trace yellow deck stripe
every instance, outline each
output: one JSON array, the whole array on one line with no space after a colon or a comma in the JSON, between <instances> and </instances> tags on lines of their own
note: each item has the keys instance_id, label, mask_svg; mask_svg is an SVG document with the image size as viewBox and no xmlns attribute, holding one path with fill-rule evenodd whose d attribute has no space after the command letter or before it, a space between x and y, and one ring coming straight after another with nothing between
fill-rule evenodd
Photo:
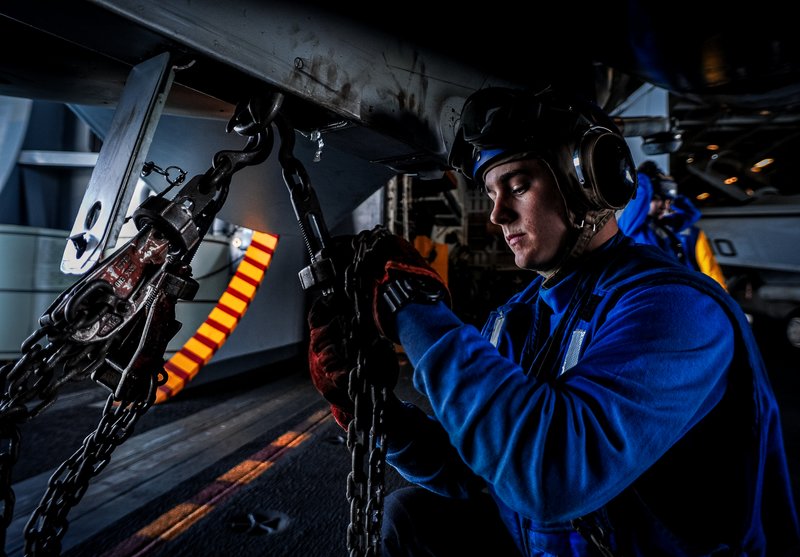
<instances>
[{"instance_id":1,"label":"yellow deck stripe","mask_svg":"<svg viewBox=\"0 0 800 557\"><path fill-rule=\"evenodd\" d=\"M317 411L295 427L279 437L263 448L215 479L215 481L193 496L191 502L182 502L171 509L101 556L104 557L143 557L184 533L194 524L214 510L218 503L222 503L243 487L256 479L271 467L278 460L314 436L318 429L327 424L331 418L330 410Z\"/></svg>"}]
</instances>

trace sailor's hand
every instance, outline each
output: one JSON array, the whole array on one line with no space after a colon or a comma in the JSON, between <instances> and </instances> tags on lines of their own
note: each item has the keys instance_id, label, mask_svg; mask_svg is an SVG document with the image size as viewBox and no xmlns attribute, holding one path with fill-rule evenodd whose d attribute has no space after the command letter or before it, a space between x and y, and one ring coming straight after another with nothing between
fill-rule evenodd
<instances>
[{"instance_id":1,"label":"sailor's hand","mask_svg":"<svg viewBox=\"0 0 800 557\"><path fill-rule=\"evenodd\" d=\"M356 242L365 240L368 247L364 254L364 260L371 276L371 284L366 285L364 295L370 296L373 318L379 333L394 342L398 342L395 324L395 313L409 302L418 302L433 303L440 301L451 304L450 294L446 284L442 278L407 240L380 227L376 227L371 230L362 232L356 238Z\"/></svg>"},{"instance_id":2,"label":"sailor's hand","mask_svg":"<svg viewBox=\"0 0 800 557\"><path fill-rule=\"evenodd\" d=\"M308 357L310 373L313 385L331 405L331 411L338 424L346 431L354 416L355 408L350 389L350 372L360 363L370 370L373 383L380 388L386 387L390 392L398 382L399 366L393 345L382 337L360 338L353 334L349 323L352 313L339 295L326 296L314 301L308 316L308 321L310 332L309 353Z\"/></svg>"}]
</instances>

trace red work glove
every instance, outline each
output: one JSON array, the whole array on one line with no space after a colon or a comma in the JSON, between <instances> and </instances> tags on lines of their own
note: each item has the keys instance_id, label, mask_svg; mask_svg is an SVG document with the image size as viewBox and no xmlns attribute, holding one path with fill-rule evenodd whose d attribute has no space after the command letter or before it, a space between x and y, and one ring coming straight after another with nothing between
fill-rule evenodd
<instances>
[{"instance_id":1,"label":"red work glove","mask_svg":"<svg viewBox=\"0 0 800 557\"><path fill-rule=\"evenodd\" d=\"M328 297L321 297L313 303L308 315L308 323L310 331L310 337L308 358L310 374L313 385L326 400L331 403L331 411L338 424L346 430L353 417L354 405L348 393L349 373L351 368L355 363L354 347L350 347L346 337L347 323L350 313L345 311L344 304L340 303L341 296L336 295Z\"/></svg>"},{"instance_id":2,"label":"red work glove","mask_svg":"<svg viewBox=\"0 0 800 557\"><path fill-rule=\"evenodd\" d=\"M316 300L312 306L308 316L310 331L309 356L309 368L312 381L315 387L331 405L331 411L338 424L346 431L354 416L354 404L349 392L349 381L350 371L356 364L357 350L361 350L363 365L367 366L373 385L394 389L399 375L399 365L393 345L383 338L375 337L371 339L349 338L348 331L348 322L353 311L340 301L345 299L335 295ZM370 343L365 346L360 345L366 340Z\"/></svg>"},{"instance_id":3,"label":"red work glove","mask_svg":"<svg viewBox=\"0 0 800 557\"><path fill-rule=\"evenodd\" d=\"M338 424L346 430L355 410L349 389L350 370L356 365L357 350L362 349L363 362L371 374L371 381L381 387L394 388L400 371L393 345L385 340L398 341L390 305L383 296L389 284L400 279L414 279L425 283L427 291L441 292L443 301L450 305L450 295L444 282L410 243L401 237L390 233L385 228L378 226L357 236L341 236L333 239L327 256L332 258L337 274L335 294L315 300L307 317L310 331L309 356L309 369L314 386L331 405L331 410ZM349 283L371 311L376 330L381 336L365 335L363 328L353 334L354 301L344 296L342 291L345 281Z\"/></svg>"},{"instance_id":4,"label":"red work glove","mask_svg":"<svg viewBox=\"0 0 800 557\"><path fill-rule=\"evenodd\" d=\"M439 274L432 268L418 251L408 241L380 226L376 226L372 230L359 233L357 240L367 241L370 246L365 255L365 261L372 277L372 291L364 294L371 296L373 317L376 327L381 334L396 343L399 342L390 305L384 297L388 284L399 279L413 279L425 284L425 292L439 291L443 302L451 306L451 297L446 284Z\"/></svg>"}]
</instances>

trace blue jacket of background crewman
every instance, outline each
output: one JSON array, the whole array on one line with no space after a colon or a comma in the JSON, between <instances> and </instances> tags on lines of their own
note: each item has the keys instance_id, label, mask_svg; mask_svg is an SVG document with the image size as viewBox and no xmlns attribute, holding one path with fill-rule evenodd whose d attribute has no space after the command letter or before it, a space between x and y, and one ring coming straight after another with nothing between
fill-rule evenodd
<instances>
[{"instance_id":1,"label":"blue jacket of background crewman","mask_svg":"<svg viewBox=\"0 0 800 557\"><path fill-rule=\"evenodd\" d=\"M669 254L674 256L687 267L709 275L726 288L726 279L707 236L696 224L703 214L684 195L677 195L671 198L670 212L657 219L649 215L650 203L653 192L653 185L647 174L639 172L636 196L628 204L618 217L618 224L621 231L639 243L655 245Z\"/></svg>"},{"instance_id":2,"label":"blue jacket of background crewman","mask_svg":"<svg viewBox=\"0 0 800 557\"><path fill-rule=\"evenodd\" d=\"M655 245L668 253L675 254L677 258L686 264L683 254L683 242L674 234L675 229L659 226L653 217L649 216L650 204L653 194L653 186L649 177L645 174L640 172L637 176L637 189L634 197L621 212L618 217L618 226L624 233L634 239L638 243Z\"/></svg>"},{"instance_id":3,"label":"blue jacket of background crewman","mask_svg":"<svg viewBox=\"0 0 800 557\"><path fill-rule=\"evenodd\" d=\"M541 276L494 313L481 332L463 323L446 307L411 304L397 314L399 337L414 368L413 384L431 402L431 416L408 404L396 410L405 416L386 433L387 461L409 480L442 494L463 498L476 490L489 489L524 555L594 555L574 527L576 518L603 527L618 554L629 556L749 555L788 555L800 548L800 536L783 446L778 410L764 365L747 321L735 302L711 278L687 269L650 246L636 244L621 233L583 259L582 267L548 289L541 288Z\"/></svg>"},{"instance_id":4,"label":"blue jacket of background crewman","mask_svg":"<svg viewBox=\"0 0 800 557\"><path fill-rule=\"evenodd\" d=\"M686 196L678 195L671 200L670 212L660 218L661 223L672 231L682 244L686 257L685 263L692 268L697 269L710 274L708 270L700 260L703 255L701 250L711 248L697 245L702 230L696 224L703 215Z\"/></svg>"}]
</instances>

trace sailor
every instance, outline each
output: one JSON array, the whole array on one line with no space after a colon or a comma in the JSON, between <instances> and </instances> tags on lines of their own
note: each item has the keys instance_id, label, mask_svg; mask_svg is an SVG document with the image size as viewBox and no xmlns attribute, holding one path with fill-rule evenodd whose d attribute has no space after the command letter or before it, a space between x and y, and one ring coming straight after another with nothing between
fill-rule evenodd
<instances>
[{"instance_id":1,"label":"sailor","mask_svg":"<svg viewBox=\"0 0 800 557\"><path fill-rule=\"evenodd\" d=\"M386 496L383 520L383 555L603 556L798 555L800 535L785 455L778 409L759 350L742 311L714 280L683 265L651 245L636 244L619 230L615 213L626 205L636 189L636 169L625 141L609 117L595 106L550 89L540 92L488 87L473 94L465 103L449 162L485 192L491 202L490 220L500 228L519 268L531 271L531 282L494 312L480 332L449 310L446 284L404 239L389 234L372 243L373 269L360 294L371 300L375 328L403 347L413 369L413 385L427 400L426 410L392 397L384 414L386 459L411 484ZM310 308L310 371L314 382L343 426L352 418L353 407L347 393L346 342L337 310L323 298Z\"/></svg>"}]
</instances>

